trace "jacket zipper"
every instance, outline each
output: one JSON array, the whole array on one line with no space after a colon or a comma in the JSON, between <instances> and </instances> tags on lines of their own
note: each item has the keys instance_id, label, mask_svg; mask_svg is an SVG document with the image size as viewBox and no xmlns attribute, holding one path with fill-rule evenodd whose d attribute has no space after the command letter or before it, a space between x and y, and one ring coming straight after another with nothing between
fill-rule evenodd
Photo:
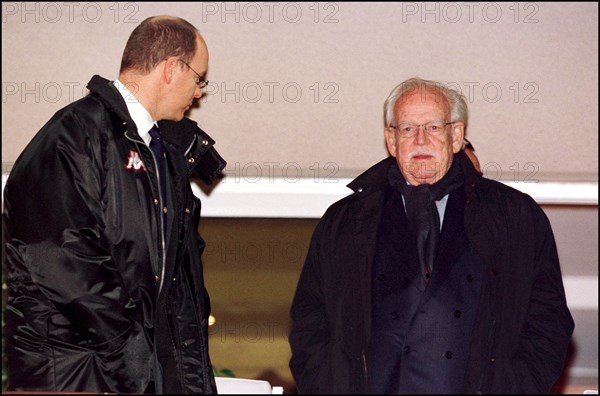
<instances>
[{"instance_id":1,"label":"jacket zipper","mask_svg":"<svg viewBox=\"0 0 600 396\"><path fill-rule=\"evenodd\" d=\"M158 169L158 163L156 158L152 150L149 150L152 157L154 161L155 167L155 172L157 179L159 192L158 196L158 200L160 205L158 216L160 223L160 233L162 250L160 274L159 273L160 281L159 288L157 294L159 294L163 286L166 263L165 245L166 243L164 234L163 230L165 225L164 220L162 213L163 207L162 195L160 193L160 175ZM143 143L145 147L149 149L143 140L139 140L131 138L125 134L126 138L134 142L137 147L139 143Z\"/></svg>"},{"instance_id":2,"label":"jacket zipper","mask_svg":"<svg viewBox=\"0 0 600 396\"><path fill-rule=\"evenodd\" d=\"M157 179L159 192L158 196L158 200L160 204L159 211L158 215L160 223L160 232L162 251L161 259L160 278L160 282L158 292L159 295L164 283L164 277L166 264L165 243L166 245L164 228L165 226L164 221L164 217L162 213L164 209L164 203L162 199L162 194L160 194L160 187L161 183L160 176L158 169L158 162L152 150L150 150L155 163L155 172Z\"/></svg>"}]
</instances>

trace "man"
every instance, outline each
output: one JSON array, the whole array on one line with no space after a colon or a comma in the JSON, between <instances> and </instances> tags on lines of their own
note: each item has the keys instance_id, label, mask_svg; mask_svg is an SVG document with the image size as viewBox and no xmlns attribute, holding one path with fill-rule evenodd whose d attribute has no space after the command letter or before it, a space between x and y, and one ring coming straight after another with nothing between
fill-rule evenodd
<instances>
[{"instance_id":1,"label":"man","mask_svg":"<svg viewBox=\"0 0 600 396\"><path fill-rule=\"evenodd\" d=\"M196 27L177 17L162 16L145 19L132 33L125 47L117 82L94 76L88 84L89 95L61 110L39 131L15 163L5 187L5 210L8 298L6 312L6 341L8 361L8 390L30 391L137 393L217 393L208 351L207 321L211 305L203 281L201 255L205 245L197 233L201 205L190 189L189 177L194 173L210 184L226 165L213 146L214 141L192 121L183 117L195 99L201 98L208 64L208 48Z\"/></svg>"},{"instance_id":2,"label":"man","mask_svg":"<svg viewBox=\"0 0 600 396\"><path fill-rule=\"evenodd\" d=\"M540 207L528 196L495 181L483 179L461 149L468 110L463 96L439 83L420 79L409 79L395 88L385 103L385 139L391 156L372 167L349 184L355 193L333 204L325 213L314 233L291 308L292 324L290 339L292 354L290 365L299 393L547 393L561 373L574 324L566 303L556 248L550 224Z\"/></svg>"}]
</instances>

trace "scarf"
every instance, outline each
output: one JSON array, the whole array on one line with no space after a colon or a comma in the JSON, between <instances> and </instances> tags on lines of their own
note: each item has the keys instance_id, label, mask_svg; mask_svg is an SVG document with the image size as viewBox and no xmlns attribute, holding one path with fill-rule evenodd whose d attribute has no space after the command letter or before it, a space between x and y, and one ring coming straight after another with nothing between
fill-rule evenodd
<instances>
[{"instance_id":1,"label":"scarf","mask_svg":"<svg viewBox=\"0 0 600 396\"><path fill-rule=\"evenodd\" d=\"M427 283L431 277L431 273L435 259L440 232L440 221L438 211L435 202L460 187L464 182L464 177L460 165L460 156L454 155L453 162L449 170L440 180L433 184L425 184L414 186L407 183L398 166L391 166L387 176L392 187L401 193L404 199L409 228L414 235L417 251L417 255L421 271Z\"/></svg>"}]
</instances>

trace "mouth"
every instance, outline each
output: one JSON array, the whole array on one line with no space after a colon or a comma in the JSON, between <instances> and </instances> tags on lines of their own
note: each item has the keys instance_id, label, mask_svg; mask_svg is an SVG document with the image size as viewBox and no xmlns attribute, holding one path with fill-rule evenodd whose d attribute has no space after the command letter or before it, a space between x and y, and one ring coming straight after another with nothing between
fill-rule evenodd
<instances>
[{"instance_id":1,"label":"mouth","mask_svg":"<svg viewBox=\"0 0 600 396\"><path fill-rule=\"evenodd\" d=\"M413 161L414 160L420 161L427 160L433 158L433 156L429 154L416 154L412 156Z\"/></svg>"}]
</instances>

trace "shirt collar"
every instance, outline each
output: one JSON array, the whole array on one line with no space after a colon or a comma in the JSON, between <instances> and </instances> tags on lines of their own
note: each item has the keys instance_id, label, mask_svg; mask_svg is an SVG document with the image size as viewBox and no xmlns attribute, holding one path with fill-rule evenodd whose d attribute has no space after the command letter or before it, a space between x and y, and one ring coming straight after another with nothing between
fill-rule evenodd
<instances>
[{"instance_id":1,"label":"shirt collar","mask_svg":"<svg viewBox=\"0 0 600 396\"><path fill-rule=\"evenodd\" d=\"M148 131L156 124L152 119L150 114L127 87L117 79L113 83L124 99L129 113L137 128L139 135L148 146L150 144L151 138Z\"/></svg>"}]
</instances>

